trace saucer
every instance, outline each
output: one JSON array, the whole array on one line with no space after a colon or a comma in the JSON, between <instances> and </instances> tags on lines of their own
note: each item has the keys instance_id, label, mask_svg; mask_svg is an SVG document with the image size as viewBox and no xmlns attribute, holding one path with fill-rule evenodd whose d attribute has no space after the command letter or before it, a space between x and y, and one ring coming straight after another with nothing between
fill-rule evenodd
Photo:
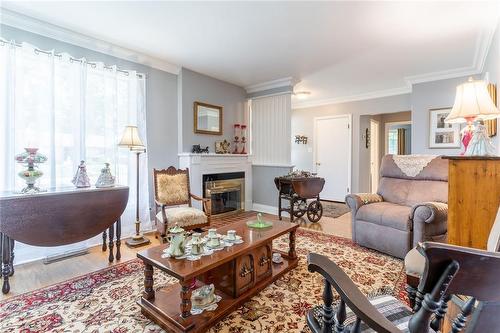
<instances>
[{"instance_id":1,"label":"saucer","mask_svg":"<svg viewBox=\"0 0 500 333\"><path fill-rule=\"evenodd\" d=\"M235 239L230 240L226 234L225 236L224 234L223 239L225 242L234 243L242 242L242 237L238 235L235 236Z\"/></svg>"}]
</instances>

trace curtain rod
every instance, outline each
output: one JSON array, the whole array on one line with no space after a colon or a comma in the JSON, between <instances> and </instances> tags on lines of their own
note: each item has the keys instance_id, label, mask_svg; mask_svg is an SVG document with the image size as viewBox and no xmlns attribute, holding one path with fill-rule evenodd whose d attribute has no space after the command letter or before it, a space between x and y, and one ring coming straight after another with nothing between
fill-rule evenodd
<instances>
[{"instance_id":1,"label":"curtain rod","mask_svg":"<svg viewBox=\"0 0 500 333\"><path fill-rule=\"evenodd\" d=\"M34 50L35 54L44 53L42 54L52 55L57 57L62 58L62 54L57 54L53 52L47 51L34 47ZM22 47L23 45L18 43L14 41L10 41L10 42L3 39L0 39L0 44L3 46L7 44L9 44L18 47ZM69 56L70 62L75 62L84 63L83 59L79 59ZM97 64L98 63L94 62L85 61L85 64L89 64L92 68L96 68ZM116 71L124 74L128 76L130 72L123 70L117 68ZM136 76L140 78L144 78L145 75L141 73L136 73ZM104 69L108 69L112 71L113 67L107 66L103 66Z\"/></svg>"}]
</instances>

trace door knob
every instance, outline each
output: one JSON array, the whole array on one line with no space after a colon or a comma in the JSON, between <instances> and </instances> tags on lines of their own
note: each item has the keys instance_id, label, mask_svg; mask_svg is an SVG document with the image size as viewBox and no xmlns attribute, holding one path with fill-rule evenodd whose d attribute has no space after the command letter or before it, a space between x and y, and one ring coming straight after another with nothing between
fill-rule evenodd
<instances>
[{"instance_id":1,"label":"door knob","mask_svg":"<svg viewBox=\"0 0 500 333\"><path fill-rule=\"evenodd\" d=\"M321 163L317 162L316 161L316 165L319 166L321 165Z\"/></svg>"}]
</instances>

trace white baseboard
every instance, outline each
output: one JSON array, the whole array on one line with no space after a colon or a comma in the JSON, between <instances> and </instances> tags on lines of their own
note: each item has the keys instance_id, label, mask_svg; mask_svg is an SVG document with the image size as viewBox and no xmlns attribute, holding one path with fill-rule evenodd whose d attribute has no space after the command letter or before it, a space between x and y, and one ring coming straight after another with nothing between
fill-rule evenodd
<instances>
[{"instance_id":1,"label":"white baseboard","mask_svg":"<svg viewBox=\"0 0 500 333\"><path fill-rule=\"evenodd\" d=\"M278 207L268 205L253 203L252 208L253 211L255 211L269 214L274 215L278 215ZM287 217L289 217L289 214L286 212L282 212L282 216Z\"/></svg>"}]
</instances>

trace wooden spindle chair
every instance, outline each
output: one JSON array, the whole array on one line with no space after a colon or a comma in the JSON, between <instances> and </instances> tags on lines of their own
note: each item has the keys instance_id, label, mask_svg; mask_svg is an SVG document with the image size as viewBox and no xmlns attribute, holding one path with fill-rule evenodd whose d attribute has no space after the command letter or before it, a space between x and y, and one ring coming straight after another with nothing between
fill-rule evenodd
<instances>
[{"instance_id":1,"label":"wooden spindle chair","mask_svg":"<svg viewBox=\"0 0 500 333\"><path fill-rule=\"evenodd\" d=\"M402 302L389 295L382 296L369 300L357 287L341 268L325 256L313 253L308 256L308 271L321 273L325 280L325 288L323 294L323 305L314 307L307 313L307 324L314 333L355 333L368 332L391 333L401 332L418 333L438 332L447 311L447 303L453 295L462 295L470 297L462 307L457 317L453 319L451 333L500 332L500 284L497 279L500 274L500 253L497 253L439 243L425 242L417 247L419 252L426 257L426 266L418 289L415 307L412 309ZM336 306L332 306L334 298L331 289L332 285L340 296L340 300ZM472 319L467 322L469 315Z\"/></svg>"}]
</instances>

